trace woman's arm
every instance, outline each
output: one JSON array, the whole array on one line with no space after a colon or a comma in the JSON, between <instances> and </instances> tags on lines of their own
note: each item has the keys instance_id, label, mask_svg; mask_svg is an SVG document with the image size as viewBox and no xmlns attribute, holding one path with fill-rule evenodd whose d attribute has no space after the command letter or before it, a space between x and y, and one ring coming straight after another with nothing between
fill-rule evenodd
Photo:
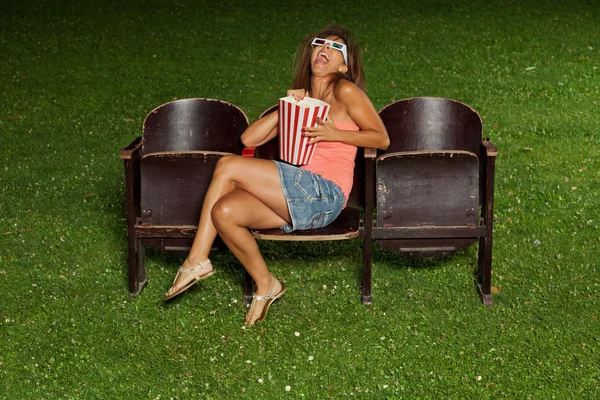
<instances>
[{"instance_id":1,"label":"woman's arm","mask_svg":"<svg viewBox=\"0 0 600 400\"><path fill-rule=\"evenodd\" d=\"M278 133L278 125L279 119L277 110L264 116L253 123L242 133L241 138L242 143L247 147L251 147L260 146L275 137Z\"/></svg>"},{"instance_id":2,"label":"woman's arm","mask_svg":"<svg viewBox=\"0 0 600 400\"><path fill-rule=\"evenodd\" d=\"M353 131L342 131L336 128L331 118L325 123L319 120L319 126L314 128L305 128L305 135L314 138L310 143L315 143L319 141L338 141L360 147L370 147L384 150L389 147L389 139L387 131L382 121L370 100L362 90L352 83L348 81L340 81L335 90L334 94L336 99L341 105L345 107L348 115L356 124L361 130L357 132Z\"/></svg>"},{"instance_id":3,"label":"woman's arm","mask_svg":"<svg viewBox=\"0 0 600 400\"><path fill-rule=\"evenodd\" d=\"M266 115L249 126L241 136L242 143L247 147L251 147L260 146L277 136L278 132L279 115L277 111L271 113ZM310 94L304 90L306 89L291 89L287 91L287 96L293 96L297 102Z\"/></svg>"}]
</instances>

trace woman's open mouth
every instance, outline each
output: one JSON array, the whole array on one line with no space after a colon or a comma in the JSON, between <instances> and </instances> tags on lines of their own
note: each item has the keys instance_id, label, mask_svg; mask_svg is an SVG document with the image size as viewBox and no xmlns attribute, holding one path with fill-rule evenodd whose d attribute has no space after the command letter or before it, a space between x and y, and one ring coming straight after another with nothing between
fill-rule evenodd
<instances>
[{"instance_id":1,"label":"woman's open mouth","mask_svg":"<svg viewBox=\"0 0 600 400\"><path fill-rule=\"evenodd\" d=\"M316 60L315 61L316 63L323 64L327 64L330 60L329 56L325 53L324 52L320 52L318 55Z\"/></svg>"}]
</instances>

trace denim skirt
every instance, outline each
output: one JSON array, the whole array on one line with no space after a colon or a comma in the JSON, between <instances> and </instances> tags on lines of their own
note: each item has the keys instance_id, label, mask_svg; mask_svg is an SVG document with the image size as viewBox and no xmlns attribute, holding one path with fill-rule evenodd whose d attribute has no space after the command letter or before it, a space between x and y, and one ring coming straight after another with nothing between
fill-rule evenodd
<instances>
[{"instance_id":1,"label":"denim skirt","mask_svg":"<svg viewBox=\"0 0 600 400\"><path fill-rule=\"evenodd\" d=\"M292 222L280 228L289 233L295 230L317 229L328 225L335 220L344 207L345 197L339 186L321 176L286 163L274 161L277 166L283 193L287 203Z\"/></svg>"}]
</instances>

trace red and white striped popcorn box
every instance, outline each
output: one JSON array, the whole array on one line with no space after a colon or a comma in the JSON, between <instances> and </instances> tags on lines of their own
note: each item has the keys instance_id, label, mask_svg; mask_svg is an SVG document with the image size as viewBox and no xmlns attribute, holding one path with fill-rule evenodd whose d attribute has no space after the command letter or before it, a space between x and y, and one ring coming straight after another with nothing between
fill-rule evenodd
<instances>
[{"instance_id":1,"label":"red and white striped popcorn box","mask_svg":"<svg viewBox=\"0 0 600 400\"><path fill-rule=\"evenodd\" d=\"M326 120L330 108L329 104L320 100L308 97L296 102L293 96L279 98L279 134L280 158L288 163L296 165L302 165L309 164L314 153L317 143L311 145L309 142L312 138L302 136L302 128L307 127L315 127L317 118Z\"/></svg>"}]
</instances>

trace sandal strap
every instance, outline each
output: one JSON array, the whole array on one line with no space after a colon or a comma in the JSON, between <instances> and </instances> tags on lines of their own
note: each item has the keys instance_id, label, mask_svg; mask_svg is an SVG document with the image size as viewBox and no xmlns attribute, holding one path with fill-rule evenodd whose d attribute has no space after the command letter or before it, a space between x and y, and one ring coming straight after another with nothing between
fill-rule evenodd
<instances>
[{"instance_id":1,"label":"sandal strap","mask_svg":"<svg viewBox=\"0 0 600 400\"><path fill-rule=\"evenodd\" d=\"M252 299L253 299L250 305L248 312L249 315L253 315L254 309L257 300L258 301L269 300L275 297L275 294L271 292L272 293L270 293L266 295L259 295L253 294Z\"/></svg>"},{"instance_id":2,"label":"sandal strap","mask_svg":"<svg viewBox=\"0 0 600 400\"><path fill-rule=\"evenodd\" d=\"M261 301L264 300L269 300L275 298L277 294L273 291L265 295L259 295L253 294L253 300Z\"/></svg>"},{"instance_id":3,"label":"sandal strap","mask_svg":"<svg viewBox=\"0 0 600 400\"><path fill-rule=\"evenodd\" d=\"M181 267L179 268L179 272L186 274L192 274L205 268L209 265L210 265L210 261L211 260L207 259L198 264L194 267L190 268L185 268Z\"/></svg>"},{"instance_id":4,"label":"sandal strap","mask_svg":"<svg viewBox=\"0 0 600 400\"><path fill-rule=\"evenodd\" d=\"M269 293L269 294L262 296L263 295L258 295L254 294L253 297L253 299L258 301L267 300L274 298L275 294L273 293Z\"/></svg>"}]
</instances>

